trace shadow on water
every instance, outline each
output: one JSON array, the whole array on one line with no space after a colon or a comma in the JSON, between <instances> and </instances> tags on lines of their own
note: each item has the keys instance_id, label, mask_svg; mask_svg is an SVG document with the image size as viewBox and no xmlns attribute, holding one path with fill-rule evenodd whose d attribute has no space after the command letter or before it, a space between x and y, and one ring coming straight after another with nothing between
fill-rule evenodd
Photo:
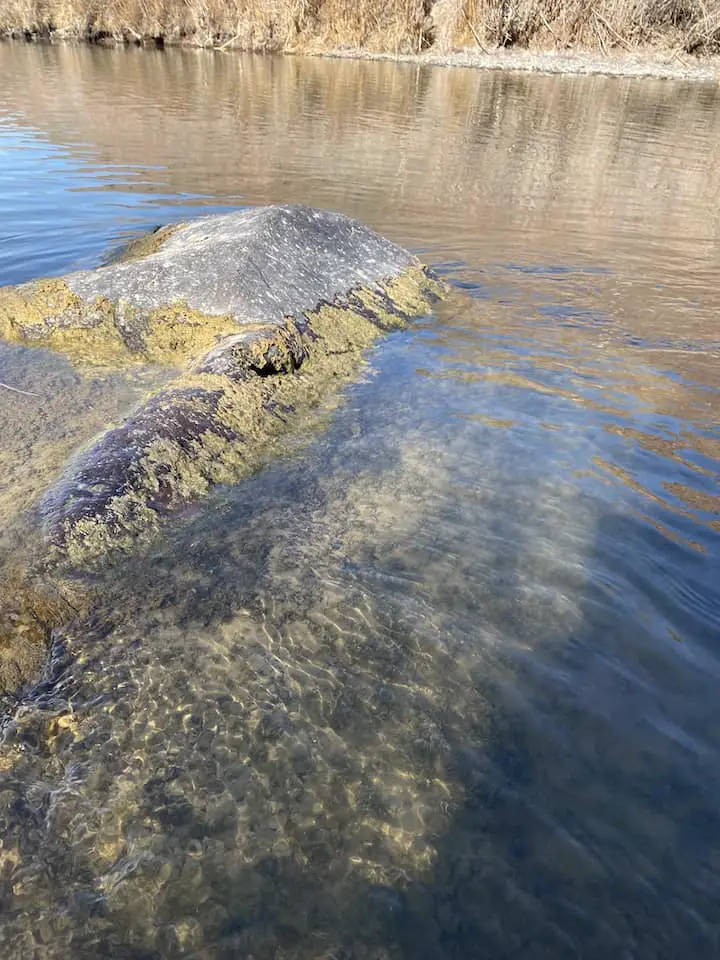
<instances>
[{"instance_id":1,"label":"shadow on water","mask_svg":"<svg viewBox=\"0 0 720 960\"><path fill-rule=\"evenodd\" d=\"M474 676L477 691L494 706L487 742L456 744L451 765L465 799L437 845L437 856L430 876L408 887L397 935L407 958L570 958L716 956L720 947L718 848L717 714L711 695L717 681L716 651L692 643L684 656L673 649L678 640L662 639L643 619L619 618L599 584L590 582L577 628L538 663L532 655L515 662L511 689L493 676ZM596 532L600 567L606 567L608 546L620 538L653 539L625 516L610 514L600 519ZM711 580L681 546L659 544L668 566L686 585ZM698 616L696 639L716 637L720 603L706 617ZM585 562L598 569L592 553Z\"/></svg>"}]
</instances>

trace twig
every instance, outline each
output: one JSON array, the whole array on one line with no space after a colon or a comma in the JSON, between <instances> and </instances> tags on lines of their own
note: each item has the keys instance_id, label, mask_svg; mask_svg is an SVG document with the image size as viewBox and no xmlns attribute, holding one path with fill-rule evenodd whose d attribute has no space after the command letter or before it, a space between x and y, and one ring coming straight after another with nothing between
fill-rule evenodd
<instances>
[{"instance_id":1,"label":"twig","mask_svg":"<svg viewBox=\"0 0 720 960\"><path fill-rule=\"evenodd\" d=\"M136 42L140 43L143 39L143 35L134 30L133 28L126 24L125 30L132 35Z\"/></svg>"},{"instance_id":2,"label":"twig","mask_svg":"<svg viewBox=\"0 0 720 960\"><path fill-rule=\"evenodd\" d=\"M689 66L688 61L683 58L682 53L682 47L673 49L671 54L672 58L678 61L682 66L686 68Z\"/></svg>"},{"instance_id":3,"label":"twig","mask_svg":"<svg viewBox=\"0 0 720 960\"><path fill-rule=\"evenodd\" d=\"M550 33L558 44L560 43L559 38L557 34L548 21L543 11L539 10L539 14L542 21L545 27Z\"/></svg>"},{"instance_id":4,"label":"twig","mask_svg":"<svg viewBox=\"0 0 720 960\"><path fill-rule=\"evenodd\" d=\"M593 17L593 25L600 47L603 56L607 57L608 55L602 36L599 29L597 20ZM594 15L597 16L597 14Z\"/></svg>"},{"instance_id":5,"label":"twig","mask_svg":"<svg viewBox=\"0 0 720 960\"><path fill-rule=\"evenodd\" d=\"M20 389L1 382L0 383L0 387L9 391L27 396L35 397L39 397L40 395L36 393Z\"/></svg>"},{"instance_id":6,"label":"twig","mask_svg":"<svg viewBox=\"0 0 720 960\"><path fill-rule=\"evenodd\" d=\"M239 33L230 38L222 44L218 46L214 46L215 51L223 51L230 45L239 39L240 35Z\"/></svg>"},{"instance_id":7,"label":"twig","mask_svg":"<svg viewBox=\"0 0 720 960\"><path fill-rule=\"evenodd\" d=\"M607 21L600 13L596 11L595 15L606 28L610 34L614 36L626 50L631 51L632 47L625 40Z\"/></svg>"},{"instance_id":8,"label":"twig","mask_svg":"<svg viewBox=\"0 0 720 960\"><path fill-rule=\"evenodd\" d=\"M481 41L478 34L473 25L467 13L463 7L463 15L466 22L481 52L487 55L488 51L484 46Z\"/></svg>"}]
</instances>

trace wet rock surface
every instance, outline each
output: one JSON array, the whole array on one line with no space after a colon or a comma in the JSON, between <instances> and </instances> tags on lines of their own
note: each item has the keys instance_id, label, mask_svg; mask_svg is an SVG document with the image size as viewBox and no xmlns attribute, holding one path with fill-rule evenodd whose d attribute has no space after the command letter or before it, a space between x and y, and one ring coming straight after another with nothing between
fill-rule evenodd
<instances>
[{"instance_id":1,"label":"wet rock surface","mask_svg":"<svg viewBox=\"0 0 720 960\"><path fill-rule=\"evenodd\" d=\"M342 215L300 206L272 206L214 217L202 218L171 231L154 254L141 259L110 266L102 270L77 273L67 278L68 286L85 300L101 296L113 301L121 299L136 309L154 310L170 302L185 300L191 309L213 316L232 315L237 322L280 323L285 316L297 315L321 302L347 293L354 287L373 284L401 273L417 261L408 253L361 224Z\"/></svg>"}]
</instances>

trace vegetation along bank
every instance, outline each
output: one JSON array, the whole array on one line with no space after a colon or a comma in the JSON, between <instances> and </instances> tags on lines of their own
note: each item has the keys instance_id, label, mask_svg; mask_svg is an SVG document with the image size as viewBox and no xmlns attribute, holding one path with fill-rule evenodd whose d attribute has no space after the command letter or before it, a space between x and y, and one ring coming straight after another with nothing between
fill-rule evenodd
<instances>
[{"instance_id":1,"label":"vegetation along bank","mask_svg":"<svg viewBox=\"0 0 720 960\"><path fill-rule=\"evenodd\" d=\"M718 55L720 51L720 0L103 0L1 0L0 5L0 36L33 39L60 39L147 44L175 44L269 52L299 52L358 51L395 54L444 53L471 47L480 53L505 48L560 51L581 50L603 56L641 52L668 54L673 57Z\"/></svg>"}]
</instances>

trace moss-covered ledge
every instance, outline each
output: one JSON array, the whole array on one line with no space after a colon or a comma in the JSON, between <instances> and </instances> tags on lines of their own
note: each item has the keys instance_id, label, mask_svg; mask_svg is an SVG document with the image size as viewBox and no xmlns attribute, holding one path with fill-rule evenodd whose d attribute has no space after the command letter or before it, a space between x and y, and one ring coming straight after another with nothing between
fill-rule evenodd
<instances>
[{"instance_id":1,"label":"moss-covered ledge","mask_svg":"<svg viewBox=\"0 0 720 960\"><path fill-rule=\"evenodd\" d=\"M0 289L0 336L9 342L59 351L81 370L101 366L121 370L142 363L174 368L173 380L146 397L121 423L110 427L74 457L58 479L51 479L37 506L42 527L41 546L0 600L0 691L35 676L54 628L93 604L86 594L80 602L64 588L65 575L99 568L96 560L132 549L138 537L156 531L164 517L205 494L215 484L236 482L266 460L300 413L329 398L360 369L366 348L387 331L404 327L444 292L429 270L411 255L363 225L338 214L297 206L259 208L175 225L147 234L102 268Z\"/></svg>"}]
</instances>

